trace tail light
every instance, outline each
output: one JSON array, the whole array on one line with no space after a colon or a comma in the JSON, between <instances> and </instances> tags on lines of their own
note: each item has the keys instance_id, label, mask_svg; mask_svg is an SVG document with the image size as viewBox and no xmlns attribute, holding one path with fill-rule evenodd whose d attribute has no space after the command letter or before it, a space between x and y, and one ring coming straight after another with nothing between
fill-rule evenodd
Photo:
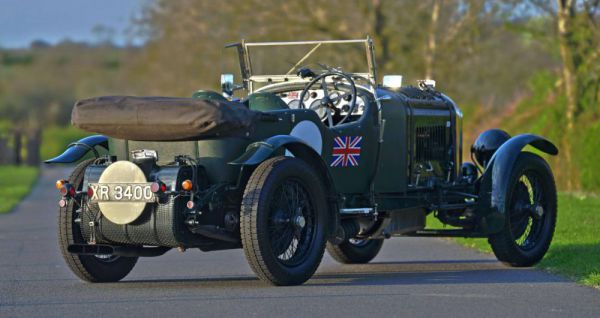
<instances>
[{"instance_id":1,"label":"tail light","mask_svg":"<svg viewBox=\"0 0 600 318\"><path fill-rule=\"evenodd\" d=\"M88 198L92 198L94 194L94 191L92 187L88 187L87 192L87 194Z\"/></svg>"},{"instance_id":2,"label":"tail light","mask_svg":"<svg viewBox=\"0 0 600 318\"><path fill-rule=\"evenodd\" d=\"M162 193L166 192L167 188L165 184L161 182L155 182L151 184L151 192L156 193Z\"/></svg>"},{"instance_id":3,"label":"tail light","mask_svg":"<svg viewBox=\"0 0 600 318\"><path fill-rule=\"evenodd\" d=\"M64 197L73 197L75 194L75 188L69 183L64 183L60 189L60 194Z\"/></svg>"}]
</instances>

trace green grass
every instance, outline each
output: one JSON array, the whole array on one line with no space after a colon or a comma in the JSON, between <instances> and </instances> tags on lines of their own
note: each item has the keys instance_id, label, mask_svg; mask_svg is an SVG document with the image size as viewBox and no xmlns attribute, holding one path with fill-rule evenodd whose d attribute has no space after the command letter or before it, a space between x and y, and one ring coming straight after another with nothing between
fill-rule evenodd
<instances>
[{"instance_id":1,"label":"green grass","mask_svg":"<svg viewBox=\"0 0 600 318\"><path fill-rule=\"evenodd\" d=\"M0 166L0 213L4 213L8 212L29 193L30 189L37 179L39 169L37 167L13 166ZM50 159L62 153L68 144L90 135L90 134L76 128L70 127L51 127L44 129L42 136L42 145L40 151L42 160ZM0 130L5 127L2 125L6 122L0 121Z\"/></svg>"},{"instance_id":2,"label":"green grass","mask_svg":"<svg viewBox=\"0 0 600 318\"><path fill-rule=\"evenodd\" d=\"M24 196L28 194L36 180L38 175L38 167L26 167L4 166L0 166L0 213L5 213L11 211L12 209Z\"/></svg>"},{"instance_id":3,"label":"green grass","mask_svg":"<svg viewBox=\"0 0 600 318\"><path fill-rule=\"evenodd\" d=\"M566 276L580 283L598 288L600 288L600 233L600 196L559 194L558 201L558 220L553 241L549 250L545 257L537 266L550 272ZM460 238L454 240L461 244L488 253L492 252L486 239L472 239ZM442 224L431 216L428 221L431 227L438 227Z\"/></svg>"},{"instance_id":4,"label":"green grass","mask_svg":"<svg viewBox=\"0 0 600 318\"><path fill-rule=\"evenodd\" d=\"M42 160L46 160L54 157L62 153L66 148L69 143L77 141L82 138L92 135L91 134L70 126L63 127L55 126L46 128L43 130L41 151L40 152Z\"/></svg>"}]
</instances>

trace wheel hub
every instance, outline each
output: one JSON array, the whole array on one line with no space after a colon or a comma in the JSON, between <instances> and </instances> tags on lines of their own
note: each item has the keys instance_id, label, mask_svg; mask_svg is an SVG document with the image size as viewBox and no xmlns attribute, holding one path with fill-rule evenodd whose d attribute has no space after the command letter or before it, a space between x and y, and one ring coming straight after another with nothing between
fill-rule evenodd
<instances>
[{"instance_id":1,"label":"wheel hub","mask_svg":"<svg viewBox=\"0 0 600 318\"><path fill-rule=\"evenodd\" d=\"M535 217L540 218L544 215L544 210L542 206L540 205L536 205L533 210L533 214Z\"/></svg>"},{"instance_id":2,"label":"wheel hub","mask_svg":"<svg viewBox=\"0 0 600 318\"><path fill-rule=\"evenodd\" d=\"M306 223L306 221L304 217L300 215L298 216L296 216L293 221L294 226L301 229L305 227Z\"/></svg>"}]
</instances>

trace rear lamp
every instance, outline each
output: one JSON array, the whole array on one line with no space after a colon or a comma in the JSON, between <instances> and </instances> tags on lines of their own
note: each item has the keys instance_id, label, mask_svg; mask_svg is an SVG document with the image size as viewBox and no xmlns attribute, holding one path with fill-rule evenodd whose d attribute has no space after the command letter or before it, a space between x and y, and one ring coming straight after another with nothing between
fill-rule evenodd
<instances>
[{"instance_id":1,"label":"rear lamp","mask_svg":"<svg viewBox=\"0 0 600 318\"><path fill-rule=\"evenodd\" d=\"M194 203L193 201L189 201L186 203L186 207L191 210L192 209L193 209L195 204Z\"/></svg>"},{"instance_id":2,"label":"rear lamp","mask_svg":"<svg viewBox=\"0 0 600 318\"><path fill-rule=\"evenodd\" d=\"M75 194L75 189L71 184L67 183L66 184L62 184L64 185L60 188L60 194L64 197L73 197Z\"/></svg>"},{"instance_id":3,"label":"rear lamp","mask_svg":"<svg viewBox=\"0 0 600 318\"><path fill-rule=\"evenodd\" d=\"M166 192L167 188L165 184L161 182L155 182L151 184L151 192L156 193L162 193Z\"/></svg>"},{"instance_id":4,"label":"rear lamp","mask_svg":"<svg viewBox=\"0 0 600 318\"><path fill-rule=\"evenodd\" d=\"M94 191L92 187L88 187L87 192L87 194L88 198L92 198L94 194Z\"/></svg>"},{"instance_id":5,"label":"rear lamp","mask_svg":"<svg viewBox=\"0 0 600 318\"><path fill-rule=\"evenodd\" d=\"M60 179L62 180L57 180L55 184L56 189L60 190L63 186L64 185L68 183L68 181L66 180Z\"/></svg>"},{"instance_id":6,"label":"rear lamp","mask_svg":"<svg viewBox=\"0 0 600 318\"><path fill-rule=\"evenodd\" d=\"M193 187L193 182L192 184L191 180L184 180L181 185L183 190L187 191L191 191Z\"/></svg>"}]
</instances>

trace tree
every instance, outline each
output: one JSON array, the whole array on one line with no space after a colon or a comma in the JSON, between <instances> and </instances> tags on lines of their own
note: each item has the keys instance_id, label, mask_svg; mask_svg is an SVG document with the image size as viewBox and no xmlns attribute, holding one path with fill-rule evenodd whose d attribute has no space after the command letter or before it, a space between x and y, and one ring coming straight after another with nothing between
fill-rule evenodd
<instances>
[{"instance_id":1,"label":"tree","mask_svg":"<svg viewBox=\"0 0 600 318\"><path fill-rule=\"evenodd\" d=\"M554 3L540 0L530 0L525 3L533 13L543 16L552 21L555 27L555 32L545 34L557 42L561 63L561 82L566 102L564 113L565 123L565 131L563 135L562 146L567 174L566 179L567 190L572 190L578 187L576 174L577 170L573 163L572 139L574 134L574 128L580 114L587 108L593 107L599 99L598 90L600 83L599 75L600 71L600 28L599 24L600 14L600 0L558 0Z\"/></svg>"}]
</instances>

